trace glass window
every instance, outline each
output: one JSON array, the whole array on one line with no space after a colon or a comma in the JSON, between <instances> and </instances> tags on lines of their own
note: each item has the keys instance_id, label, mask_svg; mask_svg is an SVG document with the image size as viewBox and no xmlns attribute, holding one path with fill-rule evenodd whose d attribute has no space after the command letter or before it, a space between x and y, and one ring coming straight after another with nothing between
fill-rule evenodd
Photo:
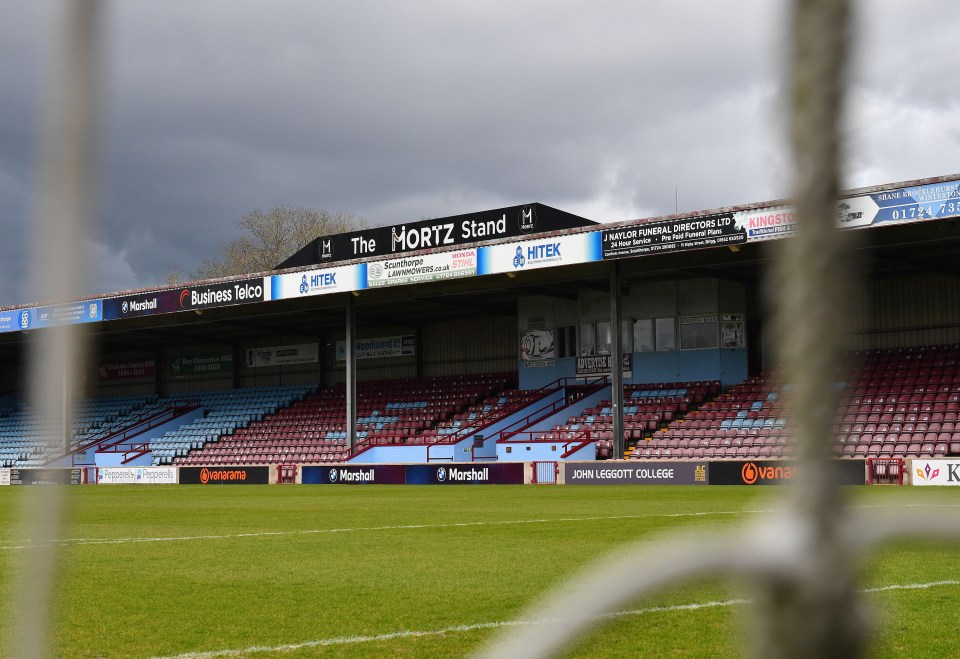
<instances>
[{"instance_id":1,"label":"glass window","mask_svg":"<svg viewBox=\"0 0 960 659\"><path fill-rule=\"evenodd\" d=\"M633 352L633 334L632 330L633 324L632 320L623 319L621 322L621 352L627 354Z\"/></svg>"},{"instance_id":2,"label":"glass window","mask_svg":"<svg viewBox=\"0 0 960 659\"><path fill-rule=\"evenodd\" d=\"M590 323L585 323L580 325L579 337L580 345L579 355L583 356L587 356L596 354L596 329L594 324Z\"/></svg>"},{"instance_id":3,"label":"glass window","mask_svg":"<svg viewBox=\"0 0 960 659\"><path fill-rule=\"evenodd\" d=\"M576 329L573 325L557 328L557 356L561 358L572 357L576 356Z\"/></svg>"},{"instance_id":4,"label":"glass window","mask_svg":"<svg viewBox=\"0 0 960 659\"><path fill-rule=\"evenodd\" d=\"M681 350L718 348L718 315L708 315L685 317L681 318Z\"/></svg>"},{"instance_id":5,"label":"glass window","mask_svg":"<svg viewBox=\"0 0 960 659\"><path fill-rule=\"evenodd\" d=\"M612 339L611 332L611 323L608 321L601 321L596 323L596 354L611 354Z\"/></svg>"},{"instance_id":6,"label":"glass window","mask_svg":"<svg viewBox=\"0 0 960 659\"><path fill-rule=\"evenodd\" d=\"M676 331L675 320L672 318L659 318L655 320L656 336L655 350L659 351L669 351L676 350Z\"/></svg>"},{"instance_id":7,"label":"glass window","mask_svg":"<svg viewBox=\"0 0 960 659\"><path fill-rule=\"evenodd\" d=\"M654 329L654 323L653 319L638 319L633 326L633 344L638 352L651 352L655 350Z\"/></svg>"}]
</instances>

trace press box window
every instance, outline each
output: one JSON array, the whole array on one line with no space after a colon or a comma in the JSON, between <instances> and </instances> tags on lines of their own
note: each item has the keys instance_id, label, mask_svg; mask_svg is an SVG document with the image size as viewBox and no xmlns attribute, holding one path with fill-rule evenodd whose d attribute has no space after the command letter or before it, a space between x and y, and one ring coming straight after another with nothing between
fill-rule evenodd
<instances>
[{"instance_id":1,"label":"press box window","mask_svg":"<svg viewBox=\"0 0 960 659\"><path fill-rule=\"evenodd\" d=\"M686 350L718 348L718 318L717 314L684 317L680 318L680 329L681 349Z\"/></svg>"},{"instance_id":2,"label":"press box window","mask_svg":"<svg viewBox=\"0 0 960 659\"><path fill-rule=\"evenodd\" d=\"M612 353L612 325L610 321L599 321L592 323L584 323L580 325L581 334L580 339L580 355L607 355ZM621 351L626 354L633 351L634 340L631 329L632 325L631 320L623 320L621 328Z\"/></svg>"},{"instance_id":3,"label":"press box window","mask_svg":"<svg viewBox=\"0 0 960 659\"><path fill-rule=\"evenodd\" d=\"M658 319L639 319L633 325L633 347L638 352L671 351L676 349L676 335L674 318L660 318Z\"/></svg>"},{"instance_id":4,"label":"press box window","mask_svg":"<svg viewBox=\"0 0 960 659\"><path fill-rule=\"evenodd\" d=\"M656 351L672 351L676 350L676 325L675 318L672 317L668 318L659 318L655 320L656 340Z\"/></svg>"},{"instance_id":5,"label":"press box window","mask_svg":"<svg viewBox=\"0 0 960 659\"><path fill-rule=\"evenodd\" d=\"M579 335L580 347L579 354L582 356L596 355L596 326L592 323L584 323L579 326Z\"/></svg>"},{"instance_id":6,"label":"press box window","mask_svg":"<svg viewBox=\"0 0 960 659\"><path fill-rule=\"evenodd\" d=\"M596 322L596 354L610 354L611 352L612 339L611 332L611 323L607 321Z\"/></svg>"}]
</instances>

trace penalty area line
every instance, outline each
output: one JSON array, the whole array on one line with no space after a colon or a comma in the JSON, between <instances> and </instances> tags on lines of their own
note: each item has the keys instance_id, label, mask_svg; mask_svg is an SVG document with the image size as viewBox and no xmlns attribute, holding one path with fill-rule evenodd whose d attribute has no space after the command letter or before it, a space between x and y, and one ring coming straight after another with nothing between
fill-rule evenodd
<instances>
[{"instance_id":1,"label":"penalty area line","mask_svg":"<svg viewBox=\"0 0 960 659\"><path fill-rule=\"evenodd\" d=\"M313 648L389 641L412 638L434 637L475 631L534 625L550 622L563 622L555 620L509 620L453 626L430 630L405 630L373 635L344 636L273 646L252 646L247 648L185 653L151 658L156 659L210 659L268 653L281 653ZM748 599L729 599L708 602L649 607L609 613L591 617L596 620L637 616L646 614L690 611L750 604ZM923 590L939 587L960 585L960 580L942 580L924 583L899 584L863 589L860 593L878 593L902 590Z\"/></svg>"}]
</instances>

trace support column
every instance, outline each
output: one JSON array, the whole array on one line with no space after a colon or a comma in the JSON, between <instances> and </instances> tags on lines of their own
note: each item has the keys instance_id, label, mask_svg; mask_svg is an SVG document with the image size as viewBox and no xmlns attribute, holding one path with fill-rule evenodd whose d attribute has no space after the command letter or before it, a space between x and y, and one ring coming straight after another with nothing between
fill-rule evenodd
<instances>
[{"instance_id":1,"label":"support column","mask_svg":"<svg viewBox=\"0 0 960 659\"><path fill-rule=\"evenodd\" d=\"M356 444L356 359L355 353L356 333L356 319L352 294L347 295L345 319L345 369L346 377L345 381L346 389L346 438L348 451Z\"/></svg>"},{"instance_id":2,"label":"support column","mask_svg":"<svg viewBox=\"0 0 960 659\"><path fill-rule=\"evenodd\" d=\"M613 441L612 458L618 460L624 457L623 391L622 348L621 324L622 320L621 280L618 261L614 260L611 264L610 283L611 339L611 395L613 418Z\"/></svg>"}]
</instances>

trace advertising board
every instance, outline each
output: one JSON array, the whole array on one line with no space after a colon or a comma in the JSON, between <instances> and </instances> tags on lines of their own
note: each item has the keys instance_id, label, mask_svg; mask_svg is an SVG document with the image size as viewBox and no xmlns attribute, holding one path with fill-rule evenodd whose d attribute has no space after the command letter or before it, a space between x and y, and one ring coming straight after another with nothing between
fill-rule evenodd
<instances>
[{"instance_id":1,"label":"advertising board","mask_svg":"<svg viewBox=\"0 0 960 659\"><path fill-rule=\"evenodd\" d=\"M250 467L231 466L227 467L179 467L179 484L214 485L269 484L269 467L263 466Z\"/></svg>"},{"instance_id":2,"label":"advertising board","mask_svg":"<svg viewBox=\"0 0 960 659\"><path fill-rule=\"evenodd\" d=\"M598 261L602 259L601 231L577 234L479 247L478 252L477 275L485 275L503 273L514 273L527 270Z\"/></svg>"},{"instance_id":3,"label":"advertising board","mask_svg":"<svg viewBox=\"0 0 960 659\"><path fill-rule=\"evenodd\" d=\"M319 348L317 343L308 343L247 349L246 354L246 367L251 368L256 368L297 364L317 363L319 359Z\"/></svg>"},{"instance_id":4,"label":"advertising board","mask_svg":"<svg viewBox=\"0 0 960 659\"><path fill-rule=\"evenodd\" d=\"M374 261L367 264L367 287L371 288L418 283L473 276L477 273L477 249L464 250L434 254L425 254L402 256L380 261Z\"/></svg>"},{"instance_id":5,"label":"advertising board","mask_svg":"<svg viewBox=\"0 0 960 659\"><path fill-rule=\"evenodd\" d=\"M351 265L279 275L270 276L271 293L269 297L273 300L292 299L297 298L361 290L366 287L365 265Z\"/></svg>"},{"instance_id":6,"label":"advertising board","mask_svg":"<svg viewBox=\"0 0 960 659\"><path fill-rule=\"evenodd\" d=\"M419 465L407 465L406 470L406 484L465 485L490 484L524 484L524 463L515 463L451 463L440 465L423 464Z\"/></svg>"},{"instance_id":7,"label":"advertising board","mask_svg":"<svg viewBox=\"0 0 960 659\"><path fill-rule=\"evenodd\" d=\"M795 477L795 468L793 462L781 461L715 461L710 463L710 485L766 485L787 483ZM838 483L844 485L864 485L865 481L865 460L834 460L832 464Z\"/></svg>"},{"instance_id":8,"label":"advertising board","mask_svg":"<svg viewBox=\"0 0 960 659\"><path fill-rule=\"evenodd\" d=\"M912 486L960 486L960 460L924 460L914 459L912 463L910 474Z\"/></svg>"},{"instance_id":9,"label":"advertising board","mask_svg":"<svg viewBox=\"0 0 960 659\"><path fill-rule=\"evenodd\" d=\"M394 226L376 227L335 235L319 237L276 267L280 269L364 258L378 258L416 251L448 247L489 240L508 238L591 225L593 221L538 203L531 203L447 217L410 222Z\"/></svg>"},{"instance_id":10,"label":"advertising board","mask_svg":"<svg viewBox=\"0 0 960 659\"><path fill-rule=\"evenodd\" d=\"M177 484L177 467L102 467L97 469L97 484L134 484L138 485L161 484Z\"/></svg>"},{"instance_id":11,"label":"advertising board","mask_svg":"<svg viewBox=\"0 0 960 659\"><path fill-rule=\"evenodd\" d=\"M149 359L133 360L107 361L101 362L98 368L98 376L100 380L108 380L134 378L149 377L154 377L156 373L156 359L150 357Z\"/></svg>"},{"instance_id":12,"label":"advertising board","mask_svg":"<svg viewBox=\"0 0 960 659\"><path fill-rule=\"evenodd\" d=\"M38 328L97 322L102 321L102 300L89 300L87 301L76 302L40 307L35 310L35 321L34 326Z\"/></svg>"},{"instance_id":13,"label":"advertising board","mask_svg":"<svg viewBox=\"0 0 960 659\"><path fill-rule=\"evenodd\" d=\"M605 485L609 484L668 485L705 485L709 484L710 466L707 462L669 462L605 461L603 462L565 462L564 467L565 483L569 485Z\"/></svg>"},{"instance_id":14,"label":"advertising board","mask_svg":"<svg viewBox=\"0 0 960 659\"><path fill-rule=\"evenodd\" d=\"M960 216L960 181L950 181L903 188L843 198L836 204L836 221L839 228L857 228L950 218ZM734 213L734 219L738 227L746 232L748 242L779 238L789 235L796 229L796 211L788 206L777 206Z\"/></svg>"},{"instance_id":15,"label":"advertising board","mask_svg":"<svg viewBox=\"0 0 960 659\"><path fill-rule=\"evenodd\" d=\"M556 363L556 356L555 333L553 329L540 329L536 330L528 330L521 335L520 346L521 360L526 368L553 367Z\"/></svg>"},{"instance_id":16,"label":"advertising board","mask_svg":"<svg viewBox=\"0 0 960 659\"><path fill-rule=\"evenodd\" d=\"M228 306L261 302L269 299L269 293L270 277L257 277L226 282L198 285L190 285L180 289L178 295L178 303L181 310L202 310Z\"/></svg>"},{"instance_id":17,"label":"advertising board","mask_svg":"<svg viewBox=\"0 0 960 659\"><path fill-rule=\"evenodd\" d=\"M0 333L44 328L58 326L98 322L103 319L103 312L102 301L98 299L45 306L10 310L0 313Z\"/></svg>"},{"instance_id":18,"label":"advertising board","mask_svg":"<svg viewBox=\"0 0 960 659\"><path fill-rule=\"evenodd\" d=\"M201 374L227 374L232 372L233 364L233 356L229 353L206 353L173 358L170 363L170 369L174 378L181 378Z\"/></svg>"},{"instance_id":19,"label":"advertising board","mask_svg":"<svg viewBox=\"0 0 960 659\"><path fill-rule=\"evenodd\" d=\"M358 339L354 344L354 355L356 359L366 359L411 356L416 354L416 335L380 337L365 339ZM345 362L346 356L346 341L337 341L335 346L336 352L336 360Z\"/></svg>"},{"instance_id":20,"label":"advertising board","mask_svg":"<svg viewBox=\"0 0 960 659\"><path fill-rule=\"evenodd\" d=\"M611 355L594 355L590 356L578 356L576 359L576 375L581 376L604 375L612 374L613 366L613 359ZM629 352L622 355L621 364L621 368L625 377L630 377L632 373L632 356Z\"/></svg>"},{"instance_id":21,"label":"advertising board","mask_svg":"<svg viewBox=\"0 0 960 659\"><path fill-rule=\"evenodd\" d=\"M103 320L113 320L140 317L182 311L180 304L180 289L175 290L165 290L103 299Z\"/></svg>"},{"instance_id":22,"label":"advertising board","mask_svg":"<svg viewBox=\"0 0 960 659\"><path fill-rule=\"evenodd\" d=\"M303 466L301 470L301 483L308 484L356 485L373 484L405 484L405 470L403 465L372 465L354 466L338 465L336 466Z\"/></svg>"},{"instance_id":23,"label":"advertising board","mask_svg":"<svg viewBox=\"0 0 960 659\"><path fill-rule=\"evenodd\" d=\"M639 256L746 243L747 239L747 231L735 221L732 213L646 223L634 226L604 230L602 234L603 259L610 259Z\"/></svg>"},{"instance_id":24,"label":"advertising board","mask_svg":"<svg viewBox=\"0 0 960 659\"><path fill-rule=\"evenodd\" d=\"M0 486L7 486L11 485L10 469L4 468L0 468Z\"/></svg>"},{"instance_id":25,"label":"advertising board","mask_svg":"<svg viewBox=\"0 0 960 659\"><path fill-rule=\"evenodd\" d=\"M77 468L71 469L67 468L63 469L32 469L10 468L10 485L75 485L83 483L83 470Z\"/></svg>"}]
</instances>

